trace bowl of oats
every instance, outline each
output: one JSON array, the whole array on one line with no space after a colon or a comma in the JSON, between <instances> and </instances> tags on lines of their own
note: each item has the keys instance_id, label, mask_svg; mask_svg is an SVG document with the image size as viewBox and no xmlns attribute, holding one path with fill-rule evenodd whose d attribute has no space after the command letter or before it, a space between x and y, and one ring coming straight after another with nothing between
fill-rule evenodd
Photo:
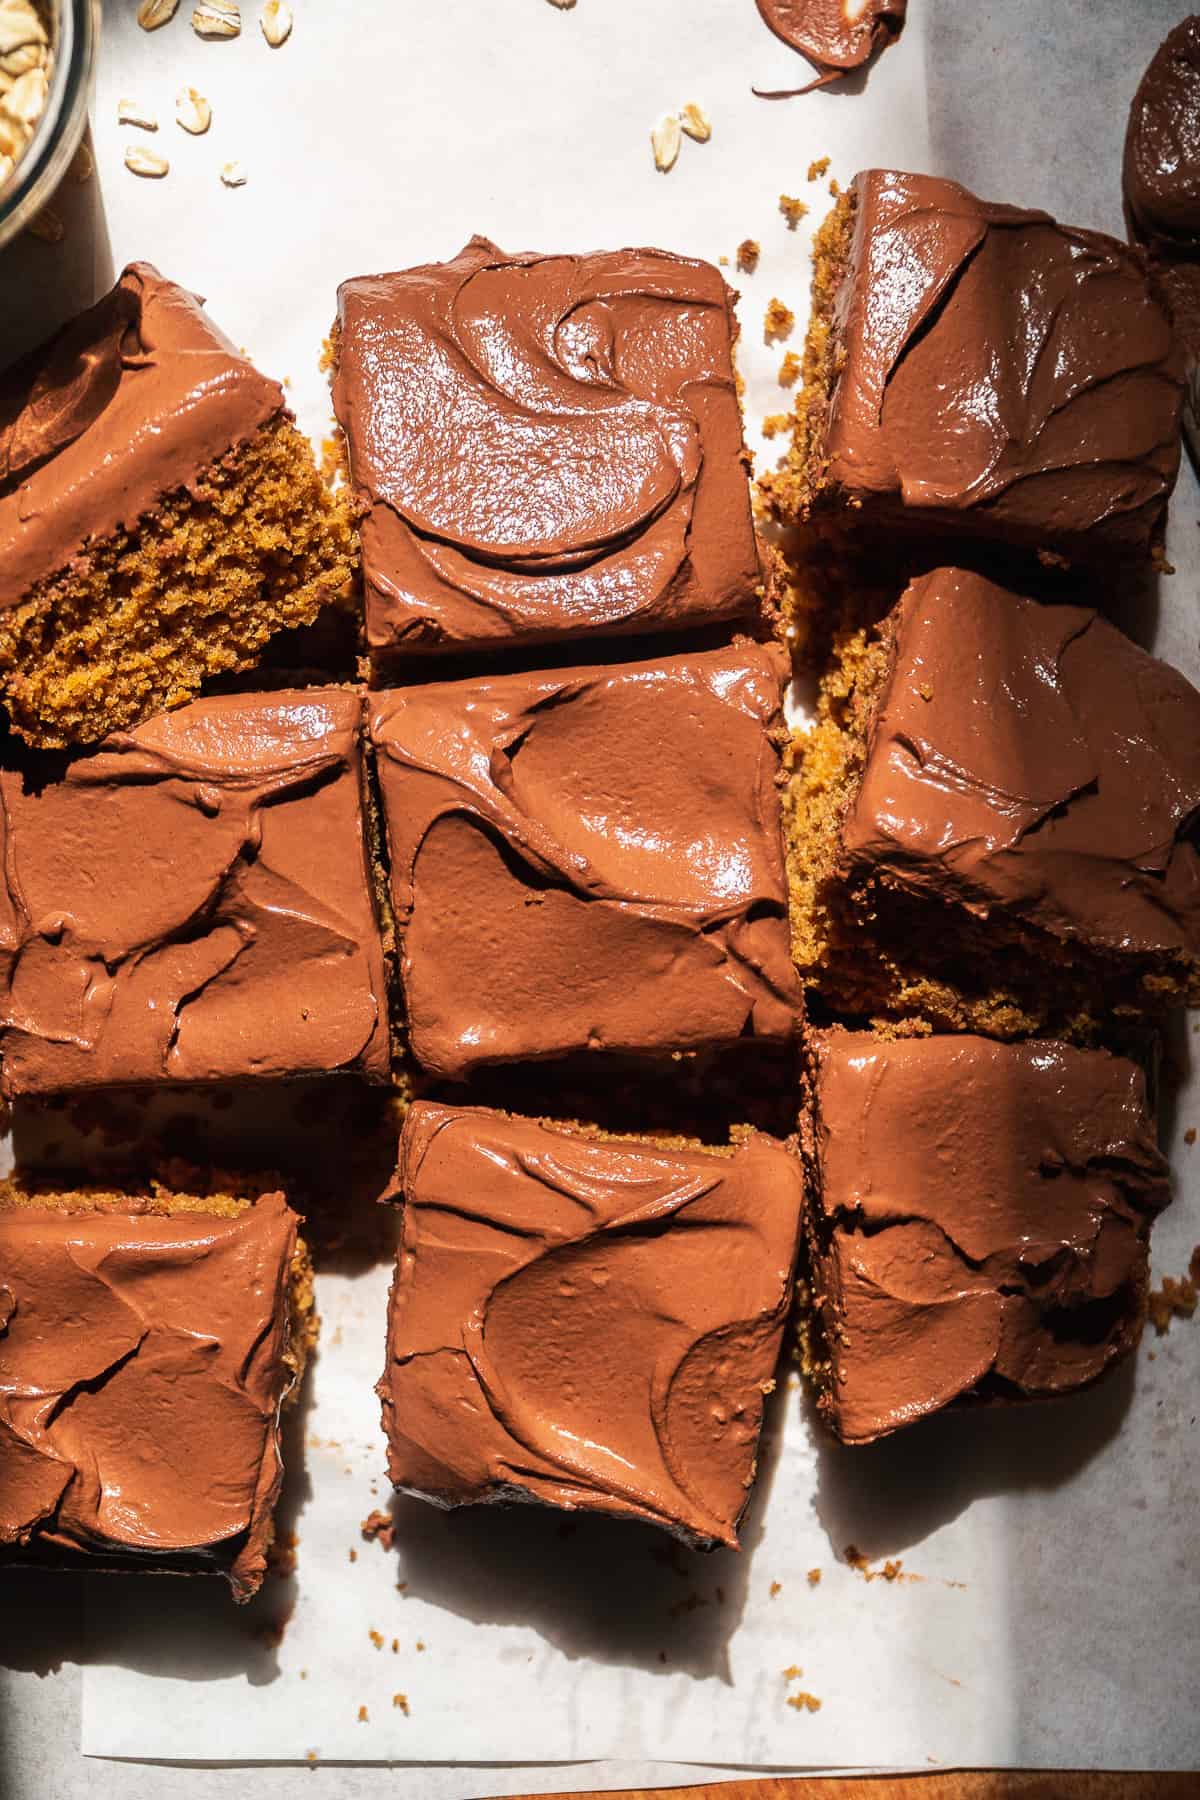
<instances>
[{"instance_id":1,"label":"bowl of oats","mask_svg":"<svg viewBox=\"0 0 1200 1800\"><path fill-rule=\"evenodd\" d=\"M0 246L37 221L78 150L86 127L100 17L100 0L0 0Z\"/></svg>"}]
</instances>

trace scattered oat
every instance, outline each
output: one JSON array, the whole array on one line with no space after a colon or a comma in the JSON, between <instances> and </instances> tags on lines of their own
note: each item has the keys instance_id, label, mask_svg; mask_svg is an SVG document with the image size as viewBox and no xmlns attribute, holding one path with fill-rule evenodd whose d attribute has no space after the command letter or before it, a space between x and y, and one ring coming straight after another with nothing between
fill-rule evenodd
<instances>
[{"instance_id":1,"label":"scattered oat","mask_svg":"<svg viewBox=\"0 0 1200 1800\"><path fill-rule=\"evenodd\" d=\"M392 1702L394 1708L400 1709L406 1716L410 1716L410 1710L408 1700L406 1694L402 1693L395 1693Z\"/></svg>"},{"instance_id":2,"label":"scattered oat","mask_svg":"<svg viewBox=\"0 0 1200 1800\"><path fill-rule=\"evenodd\" d=\"M131 125L149 132L155 132L159 129L157 117L137 102L129 99L121 99L118 103L118 123L122 125Z\"/></svg>"},{"instance_id":3,"label":"scattered oat","mask_svg":"<svg viewBox=\"0 0 1200 1800\"><path fill-rule=\"evenodd\" d=\"M241 13L237 0L199 0L191 15L192 28L201 38L221 40L235 38L241 32Z\"/></svg>"},{"instance_id":4,"label":"scattered oat","mask_svg":"<svg viewBox=\"0 0 1200 1800\"><path fill-rule=\"evenodd\" d=\"M364 1704L359 1707L357 1715L357 1720L364 1723L369 1722L368 1707Z\"/></svg>"},{"instance_id":5,"label":"scattered oat","mask_svg":"<svg viewBox=\"0 0 1200 1800\"><path fill-rule=\"evenodd\" d=\"M29 221L26 230L29 235L44 242L55 244L64 241L65 229L62 218L53 208L46 206Z\"/></svg>"},{"instance_id":6,"label":"scattered oat","mask_svg":"<svg viewBox=\"0 0 1200 1800\"><path fill-rule=\"evenodd\" d=\"M370 1628L368 1632L369 1637L374 1646L378 1650L382 1650L385 1640L383 1634L376 1629Z\"/></svg>"},{"instance_id":7,"label":"scattered oat","mask_svg":"<svg viewBox=\"0 0 1200 1800\"><path fill-rule=\"evenodd\" d=\"M788 351L785 355L778 372L778 381L780 385L786 388L793 386L799 377L802 367L801 357L795 351Z\"/></svg>"},{"instance_id":8,"label":"scattered oat","mask_svg":"<svg viewBox=\"0 0 1200 1800\"><path fill-rule=\"evenodd\" d=\"M769 1592L771 1598L775 1598L782 1589L782 1584L776 1580L771 1582Z\"/></svg>"},{"instance_id":9,"label":"scattered oat","mask_svg":"<svg viewBox=\"0 0 1200 1800\"><path fill-rule=\"evenodd\" d=\"M238 188L246 184L247 174L243 164L239 161L233 160L223 165L220 174L221 181L228 188Z\"/></svg>"},{"instance_id":10,"label":"scattered oat","mask_svg":"<svg viewBox=\"0 0 1200 1800\"><path fill-rule=\"evenodd\" d=\"M124 159L125 167L137 176L159 179L169 174L170 163L167 159L140 146L130 145L125 150Z\"/></svg>"},{"instance_id":11,"label":"scattered oat","mask_svg":"<svg viewBox=\"0 0 1200 1800\"><path fill-rule=\"evenodd\" d=\"M209 130L212 120L212 108L208 100L192 86L186 86L180 89L176 97L175 115L178 125L191 135L202 135Z\"/></svg>"},{"instance_id":12,"label":"scattered oat","mask_svg":"<svg viewBox=\"0 0 1200 1800\"><path fill-rule=\"evenodd\" d=\"M680 108L679 119L681 130L694 141L705 144L711 139L712 133L711 120L703 108L693 101L689 101Z\"/></svg>"},{"instance_id":13,"label":"scattered oat","mask_svg":"<svg viewBox=\"0 0 1200 1800\"><path fill-rule=\"evenodd\" d=\"M47 60L48 36L42 20L30 0L0 0L0 67L6 75L15 76L35 67L44 65Z\"/></svg>"},{"instance_id":14,"label":"scattered oat","mask_svg":"<svg viewBox=\"0 0 1200 1800\"><path fill-rule=\"evenodd\" d=\"M682 144L682 127L677 115L669 114L663 116L652 130L650 135L655 165L660 172L669 172L677 160Z\"/></svg>"},{"instance_id":15,"label":"scattered oat","mask_svg":"<svg viewBox=\"0 0 1200 1800\"><path fill-rule=\"evenodd\" d=\"M819 179L825 175L830 166L830 156L825 156L810 163L807 173L807 178L810 183Z\"/></svg>"},{"instance_id":16,"label":"scattered oat","mask_svg":"<svg viewBox=\"0 0 1200 1800\"><path fill-rule=\"evenodd\" d=\"M757 267L761 253L759 243L755 240L747 238L738 246L736 254L736 265L739 270L748 274L753 274Z\"/></svg>"},{"instance_id":17,"label":"scattered oat","mask_svg":"<svg viewBox=\"0 0 1200 1800\"><path fill-rule=\"evenodd\" d=\"M83 139L80 143L70 166L70 175L74 182L80 185L86 184L93 177L95 165L93 153L87 141Z\"/></svg>"},{"instance_id":18,"label":"scattered oat","mask_svg":"<svg viewBox=\"0 0 1200 1800\"><path fill-rule=\"evenodd\" d=\"M179 0L141 0L137 15L138 23L144 31L152 31L161 27L172 19L179 5Z\"/></svg>"},{"instance_id":19,"label":"scattered oat","mask_svg":"<svg viewBox=\"0 0 1200 1800\"><path fill-rule=\"evenodd\" d=\"M806 1710L811 1713L815 1713L821 1709L822 1701L813 1694L802 1691L788 1697L787 1704L798 1711Z\"/></svg>"},{"instance_id":20,"label":"scattered oat","mask_svg":"<svg viewBox=\"0 0 1200 1800\"><path fill-rule=\"evenodd\" d=\"M809 212L809 205L797 198L782 193L779 198L779 209L784 216L789 230L795 230L800 222Z\"/></svg>"},{"instance_id":21,"label":"scattered oat","mask_svg":"<svg viewBox=\"0 0 1200 1800\"><path fill-rule=\"evenodd\" d=\"M291 35L294 21L291 7L287 4L287 0L266 0L260 15L260 24L263 35L270 47L277 48L284 44Z\"/></svg>"},{"instance_id":22,"label":"scattered oat","mask_svg":"<svg viewBox=\"0 0 1200 1800\"><path fill-rule=\"evenodd\" d=\"M388 1513L378 1509L372 1511L361 1523L360 1529L363 1539L368 1542L377 1541L385 1551L390 1551L394 1545L396 1530L395 1522Z\"/></svg>"},{"instance_id":23,"label":"scattered oat","mask_svg":"<svg viewBox=\"0 0 1200 1800\"><path fill-rule=\"evenodd\" d=\"M15 155L25 148L44 110L48 93L48 79L45 67L36 66L18 75L0 101L0 120L8 129L0 140L0 150Z\"/></svg>"},{"instance_id":24,"label":"scattered oat","mask_svg":"<svg viewBox=\"0 0 1200 1800\"><path fill-rule=\"evenodd\" d=\"M769 344L787 337L793 329L795 322L795 315L780 299L773 297L768 303L764 319L764 339Z\"/></svg>"},{"instance_id":25,"label":"scattered oat","mask_svg":"<svg viewBox=\"0 0 1200 1800\"><path fill-rule=\"evenodd\" d=\"M818 1567L810 1569L807 1573L807 1580L809 1585L813 1587L819 1585L822 1577L822 1570Z\"/></svg>"}]
</instances>

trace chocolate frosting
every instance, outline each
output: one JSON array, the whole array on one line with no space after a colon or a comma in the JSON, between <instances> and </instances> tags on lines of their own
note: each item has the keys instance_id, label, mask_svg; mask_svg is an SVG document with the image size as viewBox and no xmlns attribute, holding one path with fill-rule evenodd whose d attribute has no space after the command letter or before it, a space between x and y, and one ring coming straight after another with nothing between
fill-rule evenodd
<instances>
[{"instance_id":1,"label":"chocolate frosting","mask_svg":"<svg viewBox=\"0 0 1200 1800\"><path fill-rule=\"evenodd\" d=\"M340 687L206 698L111 737L39 787L15 769L0 770L4 880L0 887L0 1020L3 1091L9 1096L110 1084L188 1082L354 1070L386 1080L390 1062L382 950L363 838L360 694Z\"/></svg>"},{"instance_id":2,"label":"chocolate frosting","mask_svg":"<svg viewBox=\"0 0 1200 1800\"><path fill-rule=\"evenodd\" d=\"M655 662L523 673L389 691L372 700L370 731L377 751L410 1046L422 1064L436 1074L460 1079L480 1064L594 1049L656 1053L794 1033L801 1005L786 916L775 744L786 661L781 652L743 645Z\"/></svg>"},{"instance_id":3,"label":"chocolate frosting","mask_svg":"<svg viewBox=\"0 0 1200 1800\"><path fill-rule=\"evenodd\" d=\"M892 661L868 729L866 767L843 825L842 877L856 884L882 881L918 898L967 907L982 921L1002 913L1056 935L1119 953L1200 955L1200 861L1193 833L1200 810L1200 694L1174 669L1148 655L1093 612L1078 606L1040 606L967 571L945 568L915 580L885 625Z\"/></svg>"},{"instance_id":4,"label":"chocolate frosting","mask_svg":"<svg viewBox=\"0 0 1200 1800\"><path fill-rule=\"evenodd\" d=\"M716 268L648 249L587 256L509 256L478 236L451 262L343 283L339 291L340 348L333 403L347 438L352 479L361 503L368 637L372 648L424 651L677 627L737 616L754 608L759 579L739 410L731 362L732 296Z\"/></svg>"},{"instance_id":5,"label":"chocolate frosting","mask_svg":"<svg viewBox=\"0 0 1200 1800\"><path fill-rule=\"evenodd\" d=\"M219 1570L228 1575L237 1599L248 1599L261 1582L282 1473L277 1427L281 1401L289 1385L287 1290L298 1222L280 1194L270 1194L236 1218L189 1212L167 1216L130 1216L107 1211L0 1210L0 1546L19 1547L39 1560L79 1552L108 1562Z\"/></svg>"},{"instance_id":6,"label":"chocolate frosting","mask_svg":"<svg viewBox=\"0 0 1200 1800\"><path fill-rule=\"evenodd\" d=\"M1169 1199L1168 1169L1156 1146L1140 1069L1123 1059L1047 1041L1004 1044L964 1035L884 1041L872 1035L833 1031L815 1039L815 1108L805 1132L818 1301L834 1371L822 1408L844 1442L866 1442L967 1395L1006 1398L1060 1394L1094 1380L1136 1343L1142 1322L1150 1219Z\"/></svg>"},{"instance_id":7,"label":"chocolate frosting","mask_svg":"<svg viewBox=\"0 0 1200 1800\"><path fill-rule=\"evenodd\" d=\"M1181 22L1166 38L1149 65L1132 103L1126 136L1123 177L1126 214L1131 238L1141 243L1151 256L1184 352L1188 379L1185 419L1195 450L1200 444L1200 226L1200 16L1193 15Z\"/></svg>"},{"instance_id":8,"label":"chocolate frosting","mask_svg":"<svg viewBox=\"0 0 1200 1800\"><path fill-rule=\"evenodd\" d=\"M756 0L764 21L778 37L805 56L819 73L806 87L788 91L788 96L808 92L837 80L840 76L865 64L873 55L895 41L905 24L908 0L861 0L855 6L851 0Z\"/></svg>"},{"instance_id":9,"label":"chocolate frosting","mask_svg":"<svg viewBox=\"0 0 1200 1800\"><path fill-rule=\"evenodd\" d=\"M856 215L850 270L837 304L843 363L831 401L824 451L833 488L871 502L883 515L965 534L983 534L1075 558L1146 551L1159 532L1178 469L1182 366L1166 312L1150 289L1141 253L1101 234L1061 226L1044 213L981 201L955 183L927 176L872 169L855 177Z\"/></svg>"},{"instance_id":10,"label":"chocolate frosting","mask_svg":"<svg viewBox=\"0 0 1200 1800\"><path fill-rule=\"evenodd\" d=\"M129 528L172 490L191 488L202 471L285 409L282 389L258 373L210 321L197 298L164 278L150 264L128 265L113 291L0 379L0 606L14 606L37 584L77 556L89 542Z\"/></svg>"},{"instance_id":11,"label":"chocolate frosting","mask_svg":"<svg viewBox=\"0 0 1200 1800\"><path fill-rule=\"evenodd\" d=\"M737 1545L737 1525L752 1485L764 1394L772 1384L789 1305L802 1190L799 1160L779 1143L758 1133L746 1137L731 1155L583 1135L479 1108L458 1109L421 1102L409 1111L401 1140L398 1179L406 1205L389 1312L388 1360L379 1388L393 1484L445 1505L523 1499L653 1521L703 1544Z\"/></svg>"}]
</instances>

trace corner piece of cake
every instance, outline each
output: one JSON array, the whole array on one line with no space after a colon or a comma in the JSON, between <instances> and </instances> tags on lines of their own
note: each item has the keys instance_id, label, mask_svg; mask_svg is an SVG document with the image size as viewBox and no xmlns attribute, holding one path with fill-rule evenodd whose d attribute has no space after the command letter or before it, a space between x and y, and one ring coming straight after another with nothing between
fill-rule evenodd
<instances>
[{"instance_id":1,"label":"corner piece of cake","mask_svg":"<svg viewBox=\"0 0 1200 1800\"><path fill-rule=\"evenodd\" d=\"M353 540L343 504L333 501L316 470L310 445L295 426L279 385L260 374L211 321L196 298L143 262L128 266L111 292L0 379L0 694L18 733L37 746L85 744L189 698L207 677L252 666L275 631L311 623L325 603L345 601L353 584Z\"/></svg>"},{"instance_id":2,"label":"corner piece of cake","mask_svg":"<svg viewBox=\"0 0 1200 1800\"><path fill-rule=\"evenodd\" d=\"M251 1200L229 1194L45 1192L8 1182L0 1186L0 1562L226 1576L238 1601L248 1600L262 1583L283 1473L280 1445L280 1408L297 1387L316 1334L311 1269L295 1216L278 1191Z\"/></svg>"},{"instance_id":3,"label":"corner piece of cake","mask_svg":"<svg viewBox=\"0 0 1200 1800\"><path fill-rule=\"evenodd\" d=\"M1046 213L982 201L951 180L871 169L856 176L821 229L814 250L813 306L791 451L781 472L764 477L763 488L781 518L831 517L853 532L892 531L993 540L1058 561L1143 560L1158 552L1179 462L1183 364L1168 318L1138 250L1100 233L1060 225Z\"/></svg>"},{"instance_id":4,"label":"corner piece of cake","mask_svg":"<svg viewBox=\"0 0 1200 1800\"><path fill-rule=\"evenodd\" d=\"M148 1086L352 1072L386 1083L391 1067L384 953L366 837L361 692L350 687L313 688L204 698L122 733L53 772L0 768L0 1090L8 1099L106 1086Z\"/></svg>"},{"instance_id":5,"label":"corner piece of cake","mask_svg":"<svg viewBox=\"0 0 1200 1800\"><path fill-rule=\"evenodd\" d=\"M789 1042L798 1030L802 1001L790 949L778 786L785 656L781 650L746 644L651 662L501 674L469 681L427 683L371 696L370 722L390 859L390 887L410 1049L424 1069L460 1081L481 1065L600 1051L648 1057L719 1048L749 1037Z\"/></svg>"},{"instance_id":6,"label":"corner piece of cake","mask_svg":"<svg viewBox=\"0 0 1200 1800\"><path fill-rule=\"evenodd\" d=\"M806 1360L824 1420L844 1443L867 1443L952 1403L1020 1401L1066 1394L1098 1379L1136 1345L1146 1316L1149 1225L1169 1198L1169 1172L1156 1144L1141 1069L1126 1059L1043 1040L1008 1045L969 1035L897 1039L833 1029L812 1034L802 1137L812 1306Z\"/></svg>"},{"instance_id":7,"label":"corner piece of cake","mask_svg":"<svg viewBox=\"0 0 1200 1800\"><path fill-rule=\"evenodd\" d=\"M1039 604L964 569L942 568L916 579L879 627L847 635L823 691L814 732L794 742L798 765L789 798L790 875L797 958L802 974L842 1010L858 1016L906 1015L1002 1035L1089 1030L1105 1010L1149 1018L1177 1004L1200 1004L1200 694L1173 667L1156 660L1087 607Z\"/></svg>"},{"instance_id":8,"label":"corner piece of cake","mask_svg":"<svg viewBox=\"0 0 1200 1800\"><path fill-rule=\"evenodd\" d=\"M499 651L560 640L700 627L757 612L762 593L732 352L736 331L731 292L716 268L662 252L640 249L588 255L509 255L477 236L450 262L347 281L339 288L334 406L346 440L351 482L359 503L368 642L377 673L387 678L414 655L452 651Z\"/></svg>"},{"instance_id":9,"label":"corner piece of cake","mask_svg":"<svg viewBox=\"0 0 1200 1800\"><path fill-rule=\"evenodd\" d=\"M732 1546L753 1484L764 1397L771 1390L790 1305L801 1210L802 1166L791 1147L755 1132L718 1151L678 1141L632 1140L492 1111L417 1102L404 1121L397 1177L405 1211L389 1308L387 1363L379 1388L393 1484L443 1506L521 1500L654 1522L700 1547Z\"/></svg>"}]
</instances>

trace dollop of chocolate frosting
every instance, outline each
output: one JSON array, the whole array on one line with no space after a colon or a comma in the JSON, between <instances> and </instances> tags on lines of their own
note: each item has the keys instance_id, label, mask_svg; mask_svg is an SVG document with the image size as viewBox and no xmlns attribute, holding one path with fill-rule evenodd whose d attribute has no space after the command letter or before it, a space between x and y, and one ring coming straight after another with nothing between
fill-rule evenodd
<instances>
[{"instance_id":1,"label":"dollop of chocolate frosting","mask_svg":"<svg viewBox=\"0 0 1200 1800\"><path fill-rule=\"evenodd\" d=\"M786 659L777 651L745 645L647 663L507 674L481 680L426 684L374 695L369 718L385 814L409 1042L425 1069L458 1080L477 1065L593 1049L657 1053L731 1043L746 1035L786 1038L797 1028L801 996L790 953L782 860L777 747Z\"/></svg>"},{"instance_id":2,"label":"dollop of chocolate frosting","mask_svg":"<svg viewBox=\"0 0 1200 1800\"><path fill-rule=\"evenodd\" d=\"M891 663L868 728L866 767L843 824L842 876L854 884L882 881L918 898L967 907L982 920L1002 913L1054 934L1118 953L1200 955L1200 858L1194 836L1200 809L1200 695L1179 672L1147 654L1094 612L1078 606L1040 605L962 569L945 568L914 580L884 627Z\"/></svg>"},{"instance_id":3,"label":"dollop of chocolate frosting","mask_svg":"<svg viewBox=\"0 0 1200 1800\"><path fill-rule=\"evenodd\" d=\"M355 689L315 688L203 699L111 738L40 784L13 767L0 771L4 876L0 884L0 1037L3 1091L9 1096L103 1085L215 1080L356 1070L386 1080L389 1056L384 965L363 836L361 697Z\"/></svg>"},{"instance_id":4,"label":"dollop of chocolate frosting","mask_svg":"<svg viewBox=\"0 0 1200 1800\"><path fill-rule=\"evenodd\" d=\"M81 1553L108 1563L220 1570L228 1575L237 1599L248 1599L261 1582L282 1473L278 1434L279 1406L291 1382L287 1291L298 1222L280 1194L270 1194L235 1218L189 1212L166 1216L87 1210L0 1209L0 1543L41 1559Z\"/></svg>"},{"instance_id":5,"label":"dollop of chocolate frosting","mask_svg":"<svg viewBox=\"0 0 1200 1800\"><path fill-rule=\"evenodd\" d=\"M1168 1169L1156 1145L1140 1069L1124 1059L1048 1041L1005 1044L965 1035L885 1041L871 1034L831 1031L813 1039L814 1066L804 1135L817 1303L833 1371L820 1405L844 1442L867 1442L964 1397L1001 1399L1059 1395L1096 1379L1138 1341L1144 1308L1150 1220L1169 1198Z\"/></svg>"},{"instance_id":6,"label":"dollop of chocolate frosting","mask_svg":"<svg viewBox=\"0 0 1200 1800\"><path fill-rule=\"evenodd\" d=\"M843 364L831 399L824 446L829 484L889 517L962 534L985 535L1074 558L1146 551L1159 534L1178 469L1182 366L1167 313L1151 289L1140 252L1100 234L1059 225L1045 213L981 201L954 182L922 175L871 169L852 184L856 213L849 272L836 305Z\"/></svg>"},{"instance_id":7,"label":"dollop of chocolate frosting","mask_svg":"<svg viewBox=\"0 0 1200 1800\"><path fill-rule=\"evenodd\" d=\"M828 85L849 71L860 67L899 37L906 19L907 0L836 0L756 0L762 18L778 37L801 53L817 70L816 78L805 87L763 97L790 97Z\"/></svg>"},{"instance_id":8,"label":"dollop of chocolate frosting","mask_svg":"<svg viewBox=\"0 0 1200 1800\"><path fill-rule=\"evenodd\" d=\"M729 618L752 611L760 581L731 356L732 296L716 268L652 250L581 256L509 256L478 236L451 262L343 283L339 291L340 344L334 399L360 504L369 643L377 651L401 646L408 652L667 628Z\"/></svg>"},{"instance_id":9,"label":"dollop of chocolate frosting","mask_svg":"<svg viewBox=\"0 0 1200 1800\"><path fill-rule=\"evenodd\" d=\"M258 373L207 317L199 300L144 263L129 264L112 292L0 379L0 606L11 607L88 546L121 528L130 529L169 492L190 487L204 470L285 409L282 389Z\"/></svg>"},{"instance_id":10,"label":"dollop of chocolate frosting","mask_svg":"<svg viewBox=\"0 0 1200 1800\"><path fill-rule=\"evenodd\" d=\"M1126 136L1123 175L1126 216L1131 238L1147 249L1174 320L1186 361L1188 386L1184 418L1195 450L1200 446L1200 235L1200 16L1191 15L1171 31L1152 59L1132 102Z\"/></svg>"},{"instance_id":11,"label":"dollop of chocolate frosting","mask_svg":"<svg viewBox=\"0 0 1200 1800\"><path fill-rule=\"evenodd\" d=\"M379 1386L393 1484L445 1505L523 1499L653 1521L704 1545L737 1545L737 1526L752 1486L764 1395L772 1383L789 1306L803 1182L798 1157L759 1133L741 1140L732 1155L587 1135L479 1108L461 1109L420 1102L406 1116L397 1179L406 1204L389 1310L388 1361Z\"/></svg>"}]
</instances>

